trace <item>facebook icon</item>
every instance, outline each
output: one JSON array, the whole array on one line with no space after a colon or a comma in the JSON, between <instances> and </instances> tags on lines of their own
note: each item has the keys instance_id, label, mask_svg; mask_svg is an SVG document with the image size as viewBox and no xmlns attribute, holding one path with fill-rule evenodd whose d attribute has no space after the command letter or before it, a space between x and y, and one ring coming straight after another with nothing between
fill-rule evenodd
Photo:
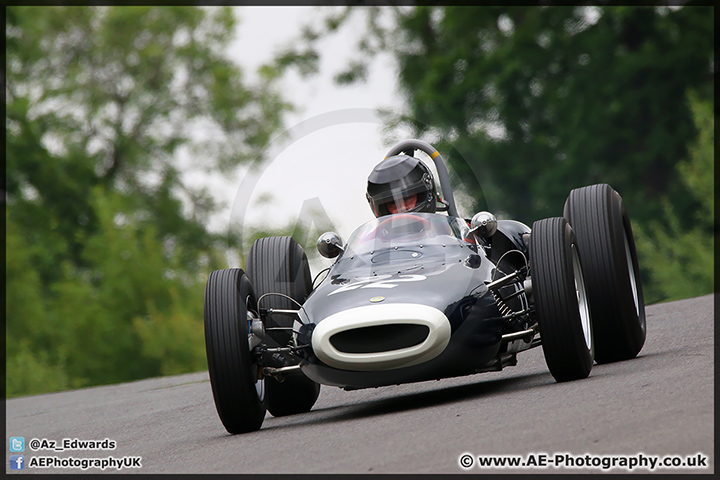
<instances>
[{"instance_id":1,"label":"facebook icon","mask_svg":"<svg viewBox=\"0 0 720 480\"><path fill-rule=\"evenodd\" d=\"M11 455L9 460L10 464L10 469L15 470L20 470L24 469L24 455Z\"/></svg>"}]
</instances>

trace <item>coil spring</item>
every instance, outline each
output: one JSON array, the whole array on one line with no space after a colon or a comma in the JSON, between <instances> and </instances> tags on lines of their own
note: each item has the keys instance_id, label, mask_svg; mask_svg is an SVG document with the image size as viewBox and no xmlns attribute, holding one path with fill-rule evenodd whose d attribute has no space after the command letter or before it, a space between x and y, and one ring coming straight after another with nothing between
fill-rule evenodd
<instances>
[{"instance_id":1,"label":"coil spring","mask_svg":"<svg viewBox=\"0 0 720 480\"><path fill-rule=\"evenodd\" d=\"M500 312L503 317L519 313L507 306L499 293L499 288L498 291L493 290L492 294L495 299ZM502 254L496 263L498 267L493 274L493 280L496 273L499 272L504 273L500 268L500 264L505 256L511 253L516 253L522 256L525 264L525 271L526 279L529 272L529 264L526 256L521 250L513 249ZM522 283L518 285L520 290L524 290ZM518 290L516 286L516 293ZM510 295L513 297L516 295Z\"/></svg>"},{"instance_id":2,"label":"coil spring","mask_svg":"<svg viewBox=\"0 0 720 480\"><path fill-rule=\"evenodd\" d=\"M514 313L512 309L506 305L502 298L501 297L496 291L492 291L492 294L496 301L496 303L499 309L502 316L506 316L511 314Z\"/></svg>"}]
</instances>

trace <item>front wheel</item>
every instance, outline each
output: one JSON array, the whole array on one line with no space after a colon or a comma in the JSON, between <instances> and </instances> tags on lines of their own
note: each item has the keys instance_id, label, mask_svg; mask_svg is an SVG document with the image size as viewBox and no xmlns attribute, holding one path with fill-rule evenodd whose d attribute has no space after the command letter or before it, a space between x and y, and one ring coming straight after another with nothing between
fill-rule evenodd
<instances>
[{"instance_id":1,"label":"front wheel","mask_svg":"<svg viewBox=\"0 0 720 480\"><path fill-rule=\"evenodd\" d=\"M312 291L312 281L307 257L301 246L290 236L261 238L255 241L248 255L246 270L256 289L259 298L263 296L260 308L277 309L297 309L305 300ZM266 378L267 410L276 417L308 412L316 402L321 386L301 373L287 375L284 381L280 382L273 378ZM286 346L291 339L293 324L293 317L275 313L265 318L267 335L279 346Z\"/></svg>"},{"instance_id":2,"label":"front wheel","mask_svg":"<svg viewBox=\"0 0 720 480\"><path fill-rule=\"evenodd\" d=\"M209 374L215 404L221 420L227 431L233 434L259 430L265 417L265 379L258 379L258 366L253 360L250 349L247 313L248 307L255 309L255 295L248 279L242 270L236 268L215 271L210 274L205 290L204 317L205 337Z\"/></svg>"},{"instance_id":3,"label":"front wheel","mask_svg":"<svg viewBox=\"0 0 720 480\"><path fill-rule=\"evenodd\" d=\"M590 372L593 364L594 348L591 320L580 257L572 228L563 218L550 218L534 222L532 230L530 244L530 263L533 292L544 356L549 369L556 381L560 382L586 378Z\"/></svg>"},{"instance_id":4,"label":"front wheel","mask_svg":"<svg viewBox=\"0 0 720 480\"><path fill-rule=\"evenodd\" d=\"M646 336L646 323L643 294L637 255L629 216L620 195L606 183L571 190L564 208L564 215L577 235L578 245L585 270L590 309L594 320L594 329L597 345L596 359L598 363L603 363L634 358L643 347Z\"/></svg>"}]
</instances>

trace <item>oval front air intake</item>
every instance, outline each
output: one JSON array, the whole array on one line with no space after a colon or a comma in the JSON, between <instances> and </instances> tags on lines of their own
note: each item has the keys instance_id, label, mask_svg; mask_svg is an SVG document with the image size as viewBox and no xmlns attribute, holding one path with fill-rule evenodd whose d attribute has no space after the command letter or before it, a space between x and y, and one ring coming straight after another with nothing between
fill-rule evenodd
<instances>
[{"instance_id":1,"label":"oval front air intake","mask_svg":"<svg viewBox=\"0 0 720 480\"><path fill-rule=\"evenodd\" d=\"M330 342L334 348L341 352L359 354L376 353L403 349L419 345L427 339L430 330L426 325L410 324L389 324L356 328L342 331L331 336Z\"/></svg>"}]
</instances>

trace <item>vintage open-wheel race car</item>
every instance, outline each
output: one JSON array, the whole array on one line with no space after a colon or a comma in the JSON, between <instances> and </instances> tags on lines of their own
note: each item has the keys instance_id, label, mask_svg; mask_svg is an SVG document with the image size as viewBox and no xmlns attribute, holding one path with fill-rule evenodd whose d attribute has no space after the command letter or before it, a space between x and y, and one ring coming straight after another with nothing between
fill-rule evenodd
<instances>
[{"instance_id":1,"label":"vintage open-wheel race car","mask_svg":"<svg viewBox=\"0 0 720 480\"><path fill-rule=\"evenodd\" d=\"M318 239L317 250L336 261L313 282L305 251L291 236L256 239L248 255L245 269L233 268L211 272L207 283L204 308L206 348L213 397L222 423L230 434L260 430L267 410L275 417L309 411L317 400L321 384L353 389L424 381L498 370L517 364L517 353L542 345L549 372L559 382L587 378L595 361L601 363L634 358L644 345L646 331L645 312L636 251L629 218L620 194L604 183L571 190L561 217L537 220L531 228L515 220L498 220L490 212L479 212L469 220L458 215L443 158L430 144L417 140L406 140L394 146L385 157L422 150L435 162L442 191L441 213L400 213L381 216L356 228L345 245L337 234L327 232Z\"/></svg>"}]
</instances>

